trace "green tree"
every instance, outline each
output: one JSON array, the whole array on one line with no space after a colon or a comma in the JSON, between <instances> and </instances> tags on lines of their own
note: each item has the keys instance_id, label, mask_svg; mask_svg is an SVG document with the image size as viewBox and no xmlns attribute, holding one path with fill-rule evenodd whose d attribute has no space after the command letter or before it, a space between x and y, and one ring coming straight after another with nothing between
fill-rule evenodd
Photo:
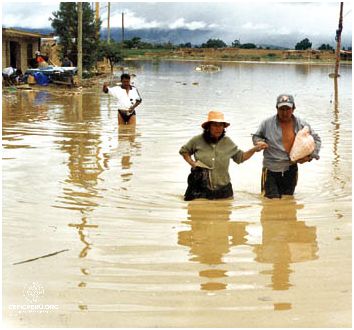
<instances>
[{"instance_id":1,"label":"green tree","mask_svg":"<svg viewBox=\"0 0 354 330\"><path fill-rule=\"evenodd\" d=\"M240 44L240 48L245 49L254 49L258 47L254 44L252 43L246 43L241 45Z\"/></svg>"},{"instance_id":2,"label":"green tree","mask_svg":"<svg viewBox=\"0 0 354 330\"><path fill-rule=\"evenodd\" d=\"M139 46L140 49L150 49L154 48L153 44L146 42L141 42Z\"/></svg>"},{"instance_id":3,"label":"green tree","mask_svg":"<svg viewBox=\"0 0 354 330\"><path fill-rule=\"evenodd\" d=\"M74 2L60 2L59 10L52 13L54 18L50 18L52 26L57 36L59 36L59 45L61 46L60 55L63 58L65 54L72 60L75 65L77 65L77 47L78 25L78 19L77 4ZM89 69L94 66L96 62L99 43L99 33L101 22L96 23L95 16L89 2L82 2L83 12L83 40L82 44L83 58L83 65L84 69Z\"/></svg>"},{"instance_id":4,"label":"green tree","mask_svg":"<svg viewBox=\"0 0 354 330\"><path fill-rule=\"evenodd\" d=\"M219 39L209 39L207 42L202 44L201 47L204 48L223 48L227 47L226 43L223 41Z\"/></svg>"},{"instance_id":5,"label":"green tree","mask_svg":"<svg viewBox=\"0 0 354 330\"><path fill-rule=\"evenodd\" d=\"M334 48L328 44L323 44L317 49L320 50L333 50Z\"/></svg>"},{"instance_id":6,"label":"green tree","mask_svg":"<svg viewBox=\"0 0 354 330\"><path fill-rule=\"evenodd\" d=\"M232 43L231 47L232 46L234 48L239 48L241 44L239 40L235 39Z\"/></svg>"},{"instance_id":7,"label":"green tree","mask_svg":"<svg viewBox=\"0 0 354 330\"><path fill-rule=\"evenodd\" d=\"M136 48L140 48L141 44L141 38L139 37L133 37L132 39L128 40L124 40L124 47L129 49Z\"/></svg>"},{"instance_id":8,"label":"green tree","mask_svg":"<svg viewBox=\"0 0 354 330\"><path fill-rule=\"evenodd\" d=\"M312 47L312 43L310 42L308 38L306 38L296 44L295 46L295 50L303 50L310 49Z\"/></svg>"},{"instance_id":9,"label":"green tree","mask_svg":"<svg viewBox=\"0 0 354 330\"><path fill-rule=\"evenodd\" d=\"M180 44L179 45L178 47L183 48L192 48L192 44L189 42Z\"/></svg>"},{"instance_id":10,"label":"green tree","mask_svg":"<svg viewBox=\"0 0 354 330\"><path fill-rule=\"evenodd\" d=\"M121 45L113 40L109 42L105 41L101 41L100 44L98 55L98 59L106 58L109 60L111 69L111 73L113 73L113 71L114 65L123 60L123 56L121 50Z\"/></svg>"}]
</instances>

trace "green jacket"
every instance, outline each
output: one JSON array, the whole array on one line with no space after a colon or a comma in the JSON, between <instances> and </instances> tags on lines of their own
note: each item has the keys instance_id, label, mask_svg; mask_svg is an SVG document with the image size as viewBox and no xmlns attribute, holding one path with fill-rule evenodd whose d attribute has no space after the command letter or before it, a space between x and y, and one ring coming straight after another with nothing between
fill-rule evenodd
<instances>
[{"instance_id":1,"label":"green jacket","mask_svg":"<svg viewBox=\"0 0 354 330\"><path fill-rule=\"evenodd\" d=\"M219 189L230 182L230 176L228 171L230 159L232 159L238 164L243 162L243 151L237 147L231 139L225 136L215 144L206 142L202 134L195 136L179 149L179 153L182 155L186 153L193 155L196 161L200 161L209 167L210 171L210 181L212 189Z\"/></svg>"}]
</instances>

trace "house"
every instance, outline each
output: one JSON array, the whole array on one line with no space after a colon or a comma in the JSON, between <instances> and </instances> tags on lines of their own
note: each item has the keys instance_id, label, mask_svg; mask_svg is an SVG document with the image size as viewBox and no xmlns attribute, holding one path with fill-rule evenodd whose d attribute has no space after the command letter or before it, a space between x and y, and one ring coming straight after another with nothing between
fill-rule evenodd
<instances>
[{"instance_id":1,"label":"house","mask_svg":"<svg viewBox=\"0 0 354 330\"><path fill-rule=\"evenodd\" d=\"M352 51L350 50L351 51L340 50L340 59L342 60L346 60L351 61L352 59Z\"/></svg>"},{"instance_id":2,"label":"house","mask_svg":"<svg viewBox=\"0 0 354 330\"><path fill-rule=\"evenodd\" d=\"M10 28L2 28L2 69L10 66L22 70L22 72L25 72L29 65L30 60L35 57L35 52L41 48L41 38L49 37L50 36L38 33L29 32L22 30Z\"/></svg>"}]
</instances>

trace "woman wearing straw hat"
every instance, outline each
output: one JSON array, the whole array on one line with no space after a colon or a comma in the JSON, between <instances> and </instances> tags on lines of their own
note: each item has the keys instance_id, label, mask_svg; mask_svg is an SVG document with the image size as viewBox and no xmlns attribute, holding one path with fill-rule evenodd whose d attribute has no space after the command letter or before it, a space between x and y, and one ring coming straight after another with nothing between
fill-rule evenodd
<instances>
[{"instance_id":1,"label":"woman wearing straw hat","mask_svg":"<svg viewBox=\"0 0 354 330\"><path fill-rule=\"evenodd\" d=\"M233 197L233 191L228 170L230 159L239 164L249 159L256 152L260 151L266 147L266 143L262 142L257 143L254 147L245 152L238 148L230 138L225 136L225 128L230 125L224 118L224 113L217 111L209 111L207 120L201 125L204 130L202 134L195 136L181 148L179 152L191 167L191 172L188 178L188 187L184 196L184 200L191 200L197 198L215 199ZM191 157L194 156L194 161Z\"/></svg>"}]
</instances>

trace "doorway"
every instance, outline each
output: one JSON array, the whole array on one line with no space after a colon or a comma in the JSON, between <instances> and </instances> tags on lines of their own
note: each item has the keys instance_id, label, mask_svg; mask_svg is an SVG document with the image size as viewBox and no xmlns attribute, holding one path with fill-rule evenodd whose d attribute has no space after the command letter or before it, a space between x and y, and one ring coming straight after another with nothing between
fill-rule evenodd
<instances>
[{"instance_id":1,"label":"doorway","mask_svg":"<svg viewBox=\"0 0 354 330\"><path fill-rule=\"evenodd\" d=\"M14 68L20 68L20 46L18 42L10 41L10 66Z\"/></svg>"}]
</instances>

